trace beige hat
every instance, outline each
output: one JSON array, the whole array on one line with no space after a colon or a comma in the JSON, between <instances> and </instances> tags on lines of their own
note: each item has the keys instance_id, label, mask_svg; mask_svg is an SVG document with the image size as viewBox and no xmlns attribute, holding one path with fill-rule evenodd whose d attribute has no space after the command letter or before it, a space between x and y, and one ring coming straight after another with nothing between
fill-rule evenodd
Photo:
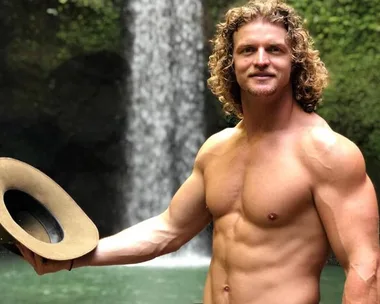
<instances>
[{"instance_id":1,"label":"beige hat","mask_svg":"<svg viewBox=\"0 0 380 304\"><path fill-rule=\"evenodd\" d=\"M9 158L0 157L0 244L17 253L17 248L13 245L15 240L42 257L53 260L70 260L84 255L91 251L97 246L99 239L99 234L96 226L76 203L62 188L49 177L35 168L23 162Z\"/></svg>"}]
</instances>

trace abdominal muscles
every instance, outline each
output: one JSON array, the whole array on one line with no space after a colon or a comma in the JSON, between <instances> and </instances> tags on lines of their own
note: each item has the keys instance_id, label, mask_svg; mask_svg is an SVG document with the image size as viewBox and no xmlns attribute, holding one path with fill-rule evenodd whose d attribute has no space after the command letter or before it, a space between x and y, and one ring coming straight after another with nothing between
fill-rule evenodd
<instances>
[{"instance_id":1,"label":"abdominal muscles","mask_svg":"<svg viewBox=\"0 0 380 304\"><path fill-rule=\"evenodd\" d=\"M314 209L305 210L303 215L298 214L294 223L270 227L261 227L253 224L239 212L235 212L218 219L214 223L213 254L205 290L204 304L314 304L319 303L319 277L326 260L328 251L328 242ZM268 221L275 221L272 216L268 216Z\"/></svg>"}]
</instances>

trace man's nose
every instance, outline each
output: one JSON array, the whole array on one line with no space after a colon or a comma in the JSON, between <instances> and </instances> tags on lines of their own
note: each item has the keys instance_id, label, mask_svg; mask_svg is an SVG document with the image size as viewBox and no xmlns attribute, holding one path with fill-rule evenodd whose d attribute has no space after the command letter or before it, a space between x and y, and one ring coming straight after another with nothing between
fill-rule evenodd
<instances>
[{"instance_id":1,"label":"man's nose","mask_svg":"<svg viewBox=\"0 0 380 304\"><path fill-rule=\"evenodd\" d=\"M267 52L263 48L259 48L256 53L255 56L253 64L257 67L264 67L268 66L270 62L269 59Z\"/></svg>"}]
</instances>

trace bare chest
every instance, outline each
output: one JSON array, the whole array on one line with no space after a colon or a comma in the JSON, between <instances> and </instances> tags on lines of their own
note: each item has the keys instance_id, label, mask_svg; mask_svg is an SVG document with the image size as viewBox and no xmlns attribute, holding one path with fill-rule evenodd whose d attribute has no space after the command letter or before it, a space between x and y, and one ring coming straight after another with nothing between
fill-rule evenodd
<instances>
[{"instance_id":1,"label":"bare chest","mask_svg":"<svg viewBox=\"0 0 380 304\"><path fill-rule=\"evenodd\" d=\"M208 207L215 219L237 212L242 214L245 219L257 226L280 226L288 224L295 216L311 206L312 201L309 182L307 173L295 154L291 150L281 149L275 149L263 152L251 153L248 157L236 151L225 155L216 157L209 164L205 171L206 201Z\"/></svg>"}]
</instances>

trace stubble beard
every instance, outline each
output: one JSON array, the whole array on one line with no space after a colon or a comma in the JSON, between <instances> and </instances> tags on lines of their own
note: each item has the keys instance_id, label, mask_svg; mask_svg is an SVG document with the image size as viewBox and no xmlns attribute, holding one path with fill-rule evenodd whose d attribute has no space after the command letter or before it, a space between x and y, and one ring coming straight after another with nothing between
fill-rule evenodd
<instances>
[{"instance_id":1,"label":"stubble beard","mask_svg":"<svg viewBox=\"0 0 380 304\"><path fill-rule=\"evenodd\" d=\"M269 96L273 95L276 91L276 87L275 86L271 86L267 88L261 88L249 87L247 91L250 95L257 97L264 96Z\"/></svg>"}]
</instances>

